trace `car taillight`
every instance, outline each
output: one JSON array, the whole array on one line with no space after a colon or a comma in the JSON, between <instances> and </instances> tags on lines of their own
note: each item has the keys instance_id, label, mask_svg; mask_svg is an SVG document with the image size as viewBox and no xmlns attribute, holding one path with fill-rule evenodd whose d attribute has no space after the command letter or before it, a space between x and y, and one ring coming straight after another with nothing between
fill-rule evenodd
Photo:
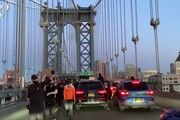
<instances>
[{"instance_id":1,"label":"car taillight","mask_svg":"<svg viewBox=\"0 0 180 120\"><path fill-rule=\"evenodd\" d=\"M106 90L98 90L98 94L106 94L107 93Z\"/></svg>"},{"instance_id":2,"label":"car taillight","mask_svg":"<svg viewBox=\"0 0 180 120\"><path fill-rule=\"evenodd\" d=\"M145 93L148 95L154 95L154 91L150 90Z\"/></svg>"},{"instance_id":3,"label":"car taillight","mask_svg":"<svg viewBox=\"0 0 180 120\"><path fill-rule=\"evenodd\" d=\"M133 81L132 84L140 84L140 81Z\"/></svg>"},{"instance_id":4,"label":"car taillight","mask_svg":"<svg viewBox=\"0 0 180 120\"><path fill-rule=\"evenodd\" d=\"M80 95L84 94L84 91L82 90L77 90L76 93L76 95Z\"/></svg>"},{"instance_id":5,"label":"car taillight","mask_svg":"<svg viewBox=\"0 0 180 120\"><path fill-rule=\"evenodd\" d=\"M123 96L128 96L129 94L129 92L127 91L120 91L120 95Z\"/></svg>"}]
</instances>

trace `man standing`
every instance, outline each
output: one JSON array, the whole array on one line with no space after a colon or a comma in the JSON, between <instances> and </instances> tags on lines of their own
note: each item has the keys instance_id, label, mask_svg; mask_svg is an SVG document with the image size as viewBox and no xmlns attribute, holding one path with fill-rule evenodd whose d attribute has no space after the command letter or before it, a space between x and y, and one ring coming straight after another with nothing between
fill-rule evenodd
<instances>
[{"instance_id":1,"label":"man standing","mask_svg":"<svg viewBox=\"0 0 180 120\"><path fill-rule=\"evenodd\" d=\"M33 84L31 84L28 88L28 94L27 99L29 106L29 108L30 120L43 120L43 113L45 108L44 103L45 99L44 101L44 89L43 91L44 86L50 83L51 82L50 77L46 77L45 80L46 81L40 82L39 83L38 76L34 74L34 75L31 76L31 81L32 79ZM43 79L44 81L44 78Z\"/></svg>"},{"instance_id":2,"label":"man standing","mask_svg":"<svg viewBox=\"0 0 180 120\"><path fill-rule=\"evenodd\" d=\"M63 93L64 97L64 101L65 109L67 117L68 120L72 120L73 116L73 102L74 104L76 99L75 94L75 89L73 85L71 83L71 79L68 79L67 82L67 84L64 88L64 92Z\"/></svg>"},{"instance_id":3,"label":"man standing","mask_svg":"<svg viewBox=\"0 0 180 120\"><path fill-rule=\"evenodd\" d=\"M56 118L55 111L55 106L56 102L55 101L56 95L58 92L53 80L52 80L50 84L49 82L48 86L47 84L44 89L45 89L45 105L46 109L45 114L46 112L46 118L48 116L49 118L49 116L54 119Z\"/></svg>"},{"instance_id":4,"label":"man standing","mask_svg":"<svg viewBox=\"0 0 180 120\"><path fill-rule=\"evenodd\" d=\"M104 79L102 75L101 74L100 72L99 75L98 80L100 80L104 85Z\"/></svg>"}]
</instances>

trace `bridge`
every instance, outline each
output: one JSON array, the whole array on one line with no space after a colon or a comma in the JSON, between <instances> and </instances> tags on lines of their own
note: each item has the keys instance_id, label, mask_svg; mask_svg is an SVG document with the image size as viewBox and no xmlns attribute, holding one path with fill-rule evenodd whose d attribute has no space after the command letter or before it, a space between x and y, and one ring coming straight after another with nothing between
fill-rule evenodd
<instances>
[{"instance_id":1,"label":"bridge","mask_svg":"<svg viewBox=\"0 0 180 120\"><path fill-rule=\"evenodd\" d=\"M0 0L0 29L1 51L0 55L2 60L1 67L2 79L0 82L1 87L0 90L0 119L5 120L24 120L28 119L28 111L26 108L26 100L27 92L26 83L31 82L30 77L32 74L36 74L42 77L45 73L46 75L50 69L54 69L56 72L56 76L63 78L71 78L76 79L79 73L93 71L95 77L97 77L98 73L102 73L106 80L112 80L122 79L127 77L134 76L139 79L143 79L140 69L138 56L139 56L138 44L141 40L140 34L139 13L139 2L135 0L125 1L127 0L95 0L91 4L86 1L89 5L81 5L84 1L80 0L79 3L75 0L28 0ZM90 108L84 109L79 111L75 111L75 120L87 120L91 119L96 120L108 120L112 118L125 120L130 119L141 120L148 119L146 120L158 119L163 110L169 108L180 108L179 99L179 93L163 92L161 88L162 86L160 76L157 79L157 91L155 91L156 110L149 112L141 110L134 111L130 110L124 113L118 112L117 108L113 105L113 101L109 101L109 106L110 110L105 110ZM151 2L143 2L142 5L146 4L150 8L149 19L148 26L152 27L151 31L155 32L150 36L155 40L154 44L156 71L157 75L161 75L160 66L158 42L158 27L160 23L158 0L148 0ZM127 69L127 59L133 59L134 64L132 72ZM59 119L65 119L63 112L59 110L57 113ZM11 101L4 101L9 96L11 96ZM127 56L129 51L135 58ZM129 47L130 43L134 44ZM139 114L143 114L140 118Z\"/></svg>"}]
</instances>

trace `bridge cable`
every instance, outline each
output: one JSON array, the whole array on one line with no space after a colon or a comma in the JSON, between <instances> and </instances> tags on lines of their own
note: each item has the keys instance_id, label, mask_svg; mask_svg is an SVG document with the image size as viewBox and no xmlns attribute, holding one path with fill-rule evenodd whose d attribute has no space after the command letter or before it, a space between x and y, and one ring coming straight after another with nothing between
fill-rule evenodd
<instances>
[{"instance_id":1,"label":"bridge cable","mask_svg":"<svg viewBox=\"0 0 180 120\"><path fill-rule=\"evenodd\" d=\"M120 0L116 0L116 4L115 2L116 6L117 7L114 7L116 15L116 31L115 29L116 33L116 43L115 41L116 50L115 54L117 65L117 71L119 67L118 59L119 55L119 48L118 50L119 42L119 33L118 35L119 29L118 30L119 26L118 28L119 24L119 18L117 10L118 12L118 1Z\"/></svg>"},{"instance_id":2,"label":"bridge cable","mask_svg":"<svg viewBox=\"0 0 180 120\"><path fill-rule=\"evenodd\" d=\"M123 52L123 56L124 68L124 78L126 75L126 53L125 53L127 49L126 44L126 11L125 0L122 1L122 0L120 2L120 19L121 23L120 21L121 33L121 51ZM124 30L124 35L123 33Z\"/></svg>"},{"instance_id":3,"label":"bridge cable","mask_svg":"<svg viewBox=\"0 0 180 120\"><path fill-rule=\"evenodd\" d=\"M108 29L108 25L107 22L108 24L107 19L107 12L108 14L107 9L108 11L107 7L107 3L108 2L104 1L105 11L104 15L105 13L105 21L104 19L105 23L105 31L104 29L106 41L105 42L106 52L105 50L106 58L106 63L109 69L109 61L108 58L109 60L108 55L108 46L107 42L109 39L108 38L108 34L106 33L109 33L107 29Z\"/></svg>"},{"instance_id":4,"label":"bridge cable","mask_svg":"<svg viewBox=\"0 0 180 120\"><path fill-rule=\"evenodd\" d=\"M28 53L27 57L28 61L28 80L31 80L30 76L31 74L31 48L30 50L31 46L31 39L32 41L31 36L33 36L29 34L33 33L31 31L32 22L32 18L29 19L28 29L28 33L27 38L28 36L28 42L27 40L28 44L27 53ZM29 11L29 16L32 16L32 12L30 8Z\"/></svg>"},{"instance_id":5,"label":"bridge cable","mask_svg":"<svg viewBox=\"0 0 180 120\"><path fill-rule=\"evenodd\" d=\"M6 50L7 44L7 39L6 41L7 37L6 39L7 35L6 32L7 34L7 20L6 22L7 18L7 16L8 15L4 14L5 18L4 16L4 20L2 17L3 21L3 28L6 30L3 30L2 34L3 32L3 44L2 48L3 46L2 51L2 56L3 70L3 89L4 91L4 87L6 83L5 80L5 72L6 68L7 58L6 59L7 55L6 57L7 52L7 48ZM5 3L4 1L4 5L5 7Z\"/></svg>"},{"instance_id":6,"label":"bridge cable","mask_svg":"<svg viewBox=\"0 0 180 120\"><path fill-rule=\"evenodd\" d=\"M149 0L150 8L150 15L151 19L150 24L154 29L154 33L155 43L156 59L157 72L159 75L160 71L159 58L158 41L158 37L157 28L160 23L159 19L158 0L155 0L155 9L156 15L154 19L153 12L153 4L152 0Z\"/></svg>"},{"instance_id":7,"label":"bridge cable","mask_svg":"<svg viewBox=\"0 0 180 120\"><path fill-rule=\"evenodd\" d=\"M135 4L134 2L135 6L134 4L135 8L135 19L136 25L135 23L136 30L136 34L135 36L134 28L134 24L133 9L133 4L132 0L130 0L131 14L132 29L132 41L134 42L135 50L135 68L136 66L135 74L137 79L138 77L138 68L137 53L137 42L139 41L138 32L138 20L137 15L138 17L137 12L137 0L135 0Z\"/></svg>"},{"instance_id":8,"label":"bridge cable","mask_svg":"<svg viewBox=\"0 0 180 120\"><path fill-rule=\"evenodd\" d=\"M156 11L155 16L154 18L153 11L153 4L152 0L149 0L150 8L150 18L151 16L150 25L153 27L154 31L155 46L156 61L157 73L158 87L158 89L161 90L161 80L160 76L161 77L159 58L159 54L158 41L158 33L157 28L160 23L159 15L158 0L155 0L155 13Z\"/></svg>"}]
</instances>

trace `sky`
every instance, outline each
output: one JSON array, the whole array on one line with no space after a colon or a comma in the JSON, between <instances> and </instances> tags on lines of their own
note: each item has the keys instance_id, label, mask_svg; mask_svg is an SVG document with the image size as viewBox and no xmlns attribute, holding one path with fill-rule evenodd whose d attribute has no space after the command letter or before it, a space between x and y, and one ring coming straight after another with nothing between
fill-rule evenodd
<instances>
[{"instance_id":1,"label":"sky","mask_svg":"<svg viewBox=\"0 0 180 120\"><path fill-rule=\"evenodd\" d=\"M180 11L180 0L158 0L159 2L159 10L160 24L158 27L158 39L160 70L164 74L170 71L169 70L170 63L174 63L179 54L180 50L180 46L179 48L180 42L180 14L177 13ZM138 20L139 40L137 44L138 58L138 67L139 67L143 70L141 71L150 70L156 70L155 47L154 32L152 26L150 26L150 13L149 0L137 0L138 4ZM131 40L132 35L131 31L130 10L127 10L127 42L126 63L129 64L135 64L134 55L134 44ZM3 51L3 38L4 40L3 34L5 30L3 26L5 22L3 17L1 18L0 19L0 36L0 51ZM86 7L84 6L89 6L89 4L94 4L99 1L95 0L75 0L75 2L81 6ZM9 20L10 24L9 25L9 33L12 34L7 37L12 41L14 36L13 31L15 24L14 22L10 22L11 21ZM123 55L121 51L120 50L120 55L118 60L119 62L119 70L123 70ZM4 53L0 52L0 77L2 76L3 72L3 66L2 62L3 58L3 54ZM8 68L9 69L13 68L12 64L13 54L7 56L9 56L8 62L9 61L7 69ZM35 34L34 38L34 40L37 35L39 39L42 38L42 33L38 35L38 32L40 28L39 28L32 32ZM12 53L13 43L15 42L10 42L8 48L9 53ZM14 8L10 8L8 12L11 12L9 19L12 17ZM38 21L34 24L38 27L39 22ZM101 30L101 28L97 29L95 32ZM1 5L4 5L4 2L0 2ZM128 4L130 0L125 0ZM31 5L33 4L31 3L27 3ZM0 12L2 12L2 9L0 9ZM36 49L38 49L38 46L36 46ZM97 53L95 56L99 56ZM29 16L27 15L27 20ZM34 29L33 27L30 29ZM37 14L34 15L38 16ZM98 21L95 22L98 23ZM30 22L29 25L31 25ZM35 63L38 64L40 63ZM26 68L27 70L27 65Z\"/></svg>"},{"instance_id":2,"label":"sky","mask_svg":"<svg viewBox=\"0 0 180 120\"><path fill-rule=\"evenodd\" d=\"M158 40L159 54L160 72L165 74L170 71L170 63L174 63L179 54L180 50L179 46L180 42L179 38L180 26L180 14L179 16L178 12L180 9L179 5L180 1L178 0L159 0L159 10L160 24L157 29L158 33ZM154 31L152 27L151 25L150 27L150 13L149 0L137 0L138 2L138 20L139 40L137 44L138 63L138 67L140 67L142 71L149 70L156 70L155 47ZM129 64L135 64L134 49L134 44L131 40L132 35L131 32L131 24L130 17L129 19L130 13L128 9L126 14L127 16L127 42L126 63ZM120 66L119 70L123 70L123 56L122 51L119 58ZM128 0L127 3L128 4Z\"/></svg>"}]
</instances>

